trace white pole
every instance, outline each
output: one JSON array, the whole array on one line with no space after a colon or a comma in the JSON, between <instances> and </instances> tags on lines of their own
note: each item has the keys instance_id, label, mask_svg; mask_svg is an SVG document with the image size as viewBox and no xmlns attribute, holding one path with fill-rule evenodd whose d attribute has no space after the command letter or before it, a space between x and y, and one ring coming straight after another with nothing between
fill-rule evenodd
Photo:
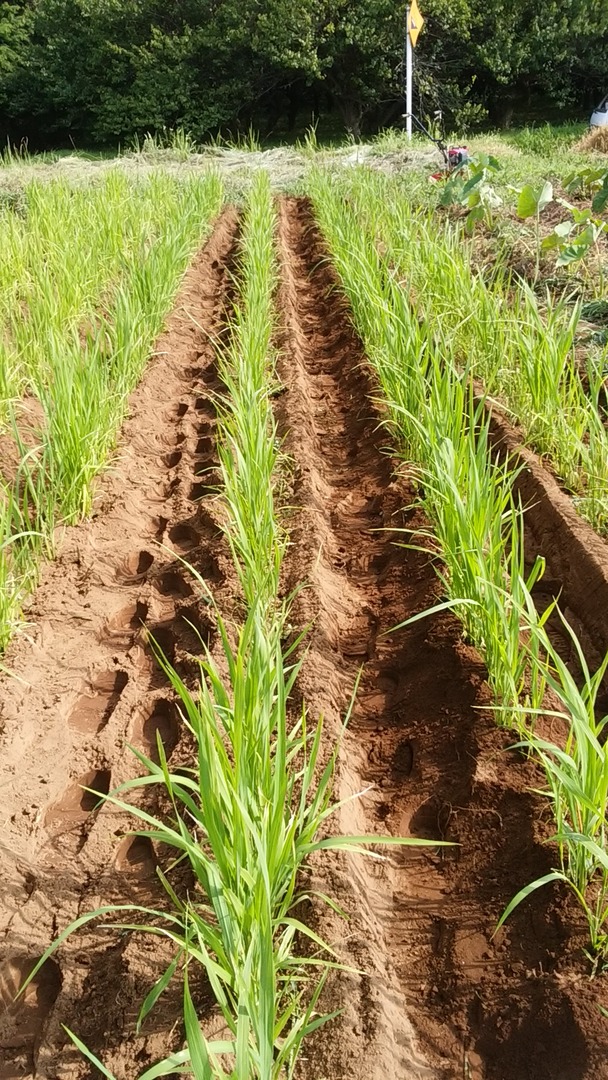
<instances>
[{"instance_id":1,"label":"white pole","mask_svg":"<svg viewBox=\"0 0 608 1080\"><path fill-rule=\"evenodd\" d=\"M412 135L412 119L413 97L412 90L413 68L413 52L410 34L410 6L408 5L406 9L406 115L406 130L408 139L411 141Z\"/></svg>"}]
</instances>

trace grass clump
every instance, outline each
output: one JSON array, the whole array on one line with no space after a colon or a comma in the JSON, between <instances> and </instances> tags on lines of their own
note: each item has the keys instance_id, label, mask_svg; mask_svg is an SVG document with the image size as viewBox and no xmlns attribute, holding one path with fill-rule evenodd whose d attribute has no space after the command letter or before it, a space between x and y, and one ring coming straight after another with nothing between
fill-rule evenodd
<instances>
[{"instance_id":1,"label":"grass clump","mask_svg":"<svg viewBox=\"0 0 608 1080\"><path fill-rule=\"evenodd\" d=\"M128 397L142 375L155 339L161 330L189 258L222 203L222 184L215 174L180 185L167 176L154 176L142 184L134 184L118 172L110 173L98 188L74 189L66 182L29 186L25 214L0 208L0 328L1 376L0 423L20 462L15 474L0 478L0 578L7 587L0 605L0 649L6 645L18 620L24 596L35 581L40 558L51 551L55 527L76 522L91 511L95 479L113 449ZM23 440L24 397L37 413L34 445Z\"/></svg>"},{"instance_id":2,"label":"grass clump","mask_svg":"<svg viewBox=\"0 0 608 1080\"><path fill-rule=\"evenodd\" d=\"M520 746L533 753L545 770L548 797L554 814L560 867L520 890L506 909L501 922L537 887L560 880L572 887L589 925L590 954L595 966L608 961L608 756L605 743L606 717L596 717L598 691L608 668L608 655L595 673L590 671L578 638L554 603L538 614L530 592L545 566L539 557L528 574L525 569L522 508L512 491L518 468L508 461L499 465L489 445L489 418L472 390L472 378L501 342L503 365L510 363L501 322L510 322L512 314L478 278L466 278L464 260L450 247L451 261L440 246L425 242L426 214L410 212L410 229L389 199L373 200L374 181L356 179L346 200L344 186L316 171L310 185L317 215L389 408L390 426L406 460L415 465L421 500L431 525L424 538L436 545L441 562L438 571L445 593L452 598L469 639L478 647L486 663L490 685L497 700L497 716L522 734ZM524 330L518 328L513 335L531 368L518 367L519 383L526 395L538 394L533 416L549 439L548 423L560 424L565 435L578 398L576 389L567 411L562 390L561 409L544 416L544 378L550 377L570 388L574 377L567 363L572 347L571 325L557 313L557 324L546 331L528 292L521 297ZM552 612L560 616L574 646L583 678L578 686L545 627ZM567 734L561 746L536 733L536 718L546 711L546 689L558 697ZM460 333L468 334L469 350L454 348ZM467 310L458 298L467 293ZM382 228L393 217L393 227Z\"/></svg>"},{"instance_id":3,"label":"grass clump","mask_svg":"<svg viewBox=\"0 0 608 1080\"><path fill-rule=\"evenodd\" d=\"M592 127L583 134L576 146L577 150L584 152L608 153L608 127Z\"/></svg>"},{"instance_id":4,"label":"grass clump","mask_svg":"<svg viewBox=\"0 0 608 1080\"><path fill-rule=\"evenodd\" d=\"M472 366L456 367L435 323L420 318L391 263L393 252L381 256L372 226L367 231L355 200L348 205L339 187L317 173L310 184L316 212L354 314L355 322L375 370L390 411L390 422L397 444L407 461L415 466L421 500L430 523L430 537L441 553L440 577L448 599L467 601L459 611L470 640L479 648L487 663L490 685L507 712L518 707L525 685L529 685L532 708L538 707L541 688L528 681L529 665L520 640L521 622L519 606L542 571L541 561L525 576L521 509L513 492L514 464L499 464L489 448L489 419L473 394L471 382Z\"/></svg>"},{"instance_id":5,"label":"grass clump","mask_svg":"<svg viewBox=\"0 0 608 1080\"><path fill-rule=\"evenodd\" d=\"M517 281L500 265L487 277L476 267L473 245L459 226L413 206L397 181L360 171L351 184L350 199L379 241L389 250L391 263L417 315L432 328L432 341L448 365L481 381L488 395L506 408L507 414L521 427L524 440L548 462L576 501L577 510L601 533L608 529L608 437L597 402L602 387L596 374L581 372L576 356L575 343L581 308L566 297L555 300L548 295L540 298L524 281Z\"/></svg>"},{"instance_id":6,"label":"grass clump","mask_svg":"<svg viewBox=\"0 0 608 1080\"><path fill-rule=\"evenodd\" d=\"M518 905L537 889L552 882L561 881L572 889L587 921L589 933L589 954L594 971L608 964L608 747L605 736L608 716L598 716L598 695L608 667L608 653L595 672L590 670L576 634L563 615L559 614L583 675L580 682L576 680L544 628L535 628L535 642L540 643L532 662L560 704L550 715L557 716L565 726L566 736L563 742L553 741L527 729L521 747L533 752L543 767L547 782L545 794L554 816L556 831L550 841L558 846L559 866L549 874L524 886L509 904L499 923L499 927Z\"/></svg>"}]
</instances>

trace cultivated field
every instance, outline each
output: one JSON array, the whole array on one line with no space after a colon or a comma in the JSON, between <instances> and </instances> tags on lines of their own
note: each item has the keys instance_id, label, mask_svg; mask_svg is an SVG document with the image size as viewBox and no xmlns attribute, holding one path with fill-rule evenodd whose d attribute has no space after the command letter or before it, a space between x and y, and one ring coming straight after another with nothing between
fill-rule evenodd
<instances>
[{"instance_id":1,"label":"cultivated field","mask_svg":"<svg viewBox=\"0 0 608 1080\"><path fill-rule=\"evenodd\" d=\"M6 186L0 254L1 395L0 408L0 641L4 647L0 721L4 886L0 900L0 1078L153 1080L171 1074L240 1080L608 1080L608 758L604 730L608 706L608 435L606 430L605 251L602 158L572 150L569 177L556 142L546 147L480 146L467 175L433 185L423 172L427 153L386 139L366 152L323 153L309 138L287 178L256 150L249 173L202 161L102 165L92 176L31 178L36 167Z\"/></svg>"}]
</instances>

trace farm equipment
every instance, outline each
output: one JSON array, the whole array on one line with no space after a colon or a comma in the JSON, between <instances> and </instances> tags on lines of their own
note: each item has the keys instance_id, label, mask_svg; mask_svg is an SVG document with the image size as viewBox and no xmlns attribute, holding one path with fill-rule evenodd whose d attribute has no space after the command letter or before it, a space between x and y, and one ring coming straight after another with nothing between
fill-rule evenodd
<instances>
[{"instance_id":1,"label":"farm equipment","mask_svg":"<svg viewBox=\"0 0 608 1080\"><path fill-rule=\"evenodd\" d=\"M434 136L412 112L411 119L424 136L436 145L442 155L444 164L441 170L432 174L430 179L436 181L446 179L468 163L469 159L468 146L448 146L442 136ZM437 119L441 122L441 112L435 114Z\"/></svg>"}]
</instances>

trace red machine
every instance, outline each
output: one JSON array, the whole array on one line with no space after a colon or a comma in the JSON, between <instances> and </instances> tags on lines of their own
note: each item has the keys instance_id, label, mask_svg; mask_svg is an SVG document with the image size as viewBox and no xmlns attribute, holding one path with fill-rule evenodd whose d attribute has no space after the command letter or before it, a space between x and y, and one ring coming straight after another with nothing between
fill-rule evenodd
<instances>
[{"instance_id":1,"label":"red machine","mask_svg":"<svg viewBox=\"0 0 608 1080\"><path fill-rule=\"evenodd\" d=\"M420 131L432 142L439 148L444 160L444 166L443 170L432 174L431 179L437 181L442 179L466 165L469 159L468 147L464 146L456 146L448 147L443 139L434 137L413 113L411 119ZM408 114L404 114L405 119Z\"/></svg>"}]
</instances>

